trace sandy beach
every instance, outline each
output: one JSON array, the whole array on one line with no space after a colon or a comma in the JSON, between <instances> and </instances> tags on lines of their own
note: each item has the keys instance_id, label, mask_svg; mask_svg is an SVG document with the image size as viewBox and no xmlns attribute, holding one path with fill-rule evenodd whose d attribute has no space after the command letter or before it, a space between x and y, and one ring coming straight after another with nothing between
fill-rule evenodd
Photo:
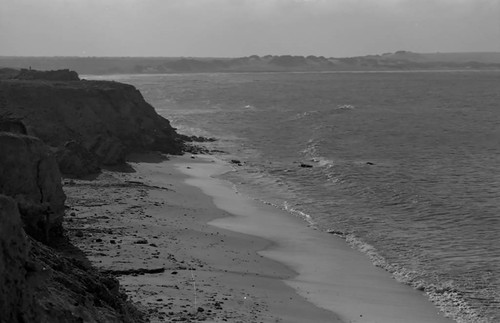
<instances>
[{"instance_id":1,"label":"sandy beach","mask_svg":"<svg viewBox=\"0 0 500 323\"><path fill-rule=\"evenodd\" d=\"M125 173L105 171L95 180L65 180L64 186L70 208L64 224L72 240L98 268L116 275L131 300L148 313L152 322L196 321L217 322L428 322L453 322L441 315L422 293L397 282L385 271L372 265L366 256L348 246L342 239L310 227L302 220L273 207L250 199L236 192L229 183L217 179L216 175L232 170L230 166L210 156L182 156L165 161L131 162L135 172Z\"/></svg>"}]
</instances>

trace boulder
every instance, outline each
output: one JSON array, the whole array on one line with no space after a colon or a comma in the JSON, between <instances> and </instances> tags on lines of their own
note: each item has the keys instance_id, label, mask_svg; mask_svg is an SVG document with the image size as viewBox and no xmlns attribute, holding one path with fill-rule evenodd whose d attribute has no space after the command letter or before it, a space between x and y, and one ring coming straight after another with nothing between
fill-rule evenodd
<instances>
[{"instance_id":1,"label":"boulder","mask_svg":"<svg viewBox=\"0 0 500 323\"><path fill-rule=\"evenodd\" d=\"M62 189L60 172L54 156L43 142L36 138L24 135L0 132L0 189L0 193L14 198L18 204L26 232L40 241L47 241L50 235L60 232L64 210L65 196Z\"/></svg>"}]
</instances>

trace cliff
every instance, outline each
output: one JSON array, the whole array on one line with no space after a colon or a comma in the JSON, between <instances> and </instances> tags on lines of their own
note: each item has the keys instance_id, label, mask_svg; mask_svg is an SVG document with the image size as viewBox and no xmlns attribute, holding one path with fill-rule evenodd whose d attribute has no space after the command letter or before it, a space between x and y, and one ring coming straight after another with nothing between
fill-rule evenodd
<instances>
[{"instance_id":1,"label":"cliff","mask_svg":"<svg viewBox=\"0 0 500 323\"><path fill-rule=\"evenodd\" d=\"M50 236L56 235L62 231L62 220L64 213L65 196L62 189L61 178L55 158L48 149L39 139L23 135L18 135L4 132L0 132L0 193L14 198L18 205L26 232L38 240L47 242Z\"/></svg>"},{"instance_id":2,"label":"cliff","mask_svg":"<svg viewBox=\"0 0 500 323\"><path fill-rule=\"evenodd\" d=\"M82 252L71 244L64 235L62 224L65 208L65 197L62 187L60 170L68 174L80 176L98 172L101 164L112 165L122 163L129 152L152 150L179 155L186 147L184 141L191 139L177 134L166 119L159 116L136 89L128 85L112 82L82 82L75 73L67 70L48 72L24 70L17 74L8 69L8 77L0 78L0 323L63 322L143 322L144 313L137 311L119 289L118 281L92 267Z\"/></svg>"},{"instance_id":3,"label":"cliff","mask_svg":"<svg viewBox=\"0 0 500 323\"><path fill-rule=\"evenodd\" d=\"M0 194L0 323L36 323L91 322L143 322L142 315L126 301L126 296L119 292L117 280L99 273L77 257L79 250L71 250L72 256L68 257L32 239L25 234L16 201L9 197Z\"/></svg>"},{"instance_id":4,"label":"cliff","mask_svg":"<svg viewBox=\"0 0 500 323\"><path fill-rule=\"evenodd\" d=\"M62 189L61 178L55 158L46 145L39 139L22 134L0 132L0 314L0 323L61 322L142 322L142 315L126 301L126 296L121 293L116 279L99 273L89 265L81 251L71 245L62 234L65 196ZM48 242L53 248L43 244Z\"/></svg>"},{"instance_id":5,"label":"cliff","mask_svg":"<svg viewBox=\"0 0 500 323\"><path fill-rule=\"evenodd\" d=\"M153 150L171 154L181 154L184 148L184 137L177 134L169 121L158 115L152 106L146 102L139 91L132 86L115 82L75 80L69 81L8 79L0 81L0 123L16 121L25 124L28 134L40 138L55 150L62 172L70 175L81 176L97 171L99 165L116 165L124 162L128 153Z\"/></svg>"}]
</instances>

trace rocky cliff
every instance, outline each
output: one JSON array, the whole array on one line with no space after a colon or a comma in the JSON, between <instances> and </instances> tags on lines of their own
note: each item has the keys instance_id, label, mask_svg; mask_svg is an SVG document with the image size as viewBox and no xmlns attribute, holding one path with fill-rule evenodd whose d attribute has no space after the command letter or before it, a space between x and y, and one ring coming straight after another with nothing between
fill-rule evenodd
<instances>
[{"instance_id":1,"label":"rocky cliff","mask_svg":"<svg viewBox=\"0 0 500 323\"><path fill-rule=\"evenodd\" d=\"M183 137L179 135L167 120L157 114L152 106L146 102L139 91L132 86L115 82L75 80L69 81L8 79L10 80L0 80L0 120L19 121L26 126L28 134L38 137L57 151L58 160L62 171L69 174L80 171L77 176L96 171L96 165L116 165L124 162L127 155L132 152L153 150L171 154L181 154L184 146ZM74 166L79 162L83 163L84 167ZM83 159L76 159L76 155L81 155Z\"/></svg>"},{"instance_id":2,"label":"rocky cliff","mask_svg":"<svg viewBox=\"0 0 500 323\"><path fill-rule=\"evenodd\" d=\"M0 81L0 323L63 322L143 322L144 314L137 311L127 300L127 296L120 292L117 280L99 272L91 266L81 251L72 245L63 234L62 221L65 208L65 196L62 190L60 169L71 174L79 176L99 171L99 164L115 164L123 162L130 151L155 150L168 153L181 153L186 138L177 134L167 121L156 114L151 106L145 102L139 92L131 86L112 82L92 82L80 81L71 71L60 71L53 73L41 73L26 70L17 75L18 79L7 78Z\"/></svg>"},{"instance_id":3,"label":"rocky cliff","mask_svg":"<svg viewBox=\"0 0 500 323\"><path fill-rule=\"evenodd\" d=\"M39 323L88 322L145 322L142 318L143 314L138 312L131 304L126 301L126 296L119 292L117 280L99 273L85 262L84 258L78 259L79 250L66 243L59 244L59 250L69 246L72 250L65 253L72 253L70 257L64 256L64 252L58 251L48 247L32 239L24 232L20 214L18 210L18 204L14 199L0 194L0 323Z\"/></svg>"},{"instance_id":4,"label":"rocky cliff","mask_svg":"<svg viewBox=\"0 0 500 323\"><path fill-rule=\"evenodd\" d=\"M62 189L60 173L54 156L44 144L37 138L4 132L0 132L0 194L6 195L16 199L26 232L35 238L42 241L48 241L51 235L55 235L62 230L61 226L64 213L65 196Z\"/></svg>"}]
</instances>

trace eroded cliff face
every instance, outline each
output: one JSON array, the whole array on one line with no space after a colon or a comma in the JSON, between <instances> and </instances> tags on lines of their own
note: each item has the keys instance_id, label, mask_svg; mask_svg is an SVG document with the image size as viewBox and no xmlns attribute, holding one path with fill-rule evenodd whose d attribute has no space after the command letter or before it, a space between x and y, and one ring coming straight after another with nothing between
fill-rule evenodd
<instances>
[{"instance_id":1,"label":"eroded cliff face","mask_svg":"<svg viewBox=\"0 0 500 323\"><path fill-rule=\"evenodd\" d=\"M29 134L39 138L52 147L56 148L59 156L68 156L64 154L66 143L73 141L72 148L84 152L88 150L99 164L112 165L123 163L127 154L132 152L153 150L171 154L181 154L183 149L183 137L177 134L168 121L156 113L151 105L146 102L139 91L132 86L115 82L95 81L56 81L2 80L0 84L0 119L19 120L25 125ZM66 169L71 169L71 159L65 158ZM83 173L91 171L92 167L88 170L84 169Z\"/></svg>"},{"instance_id":2,"label":"eroded cliff face","mask_svg":"<svg viewBox=\"0 0 500 323\"><path fill-rule=\"evenodd\" d=\"M4 132L0 132L0 323L107 322L143 322L143 314L139 312L126 300L126 296L119 291L118 280L100 273L90 265L82 252L71 244L62 234L65 196L62 189L60 173L54 156L49 149L41 140L27 135Z\"/></svg>"},{"instance_id":3,"label":"eroded cliff face","mask_svg":"<svg viewBox=\"0 0 500 323\"><path fill-rule=\"evenodd\" d=\"M61 183L61 176L55 158L46 145L37 138L19 134L0 132L0 193L13 198L18 204L26 232L40 241L48 241L51 235L56 235L61 232L65 198Z\"/></svg>"},{"instance_id":4,"label":"eroded cliff face","mask_svg":"<svg viewBox=\"0 0 500 323\"><path fill-rule=\"evenodd\" d=\"M64 256L64 252L54 250L29 237L24 231L22 222L17 203L13 198L0 194L0 323L17 323L120 322L140 323L144 322L142 313L138 312L130 303L126 301L126 296L119 291L118 281L114 278L101 274L87 264L81 251L64 241L60 243L58 249L73 248L65 253L71 253L71 257Z\"/></svg>"}]
</instances>

